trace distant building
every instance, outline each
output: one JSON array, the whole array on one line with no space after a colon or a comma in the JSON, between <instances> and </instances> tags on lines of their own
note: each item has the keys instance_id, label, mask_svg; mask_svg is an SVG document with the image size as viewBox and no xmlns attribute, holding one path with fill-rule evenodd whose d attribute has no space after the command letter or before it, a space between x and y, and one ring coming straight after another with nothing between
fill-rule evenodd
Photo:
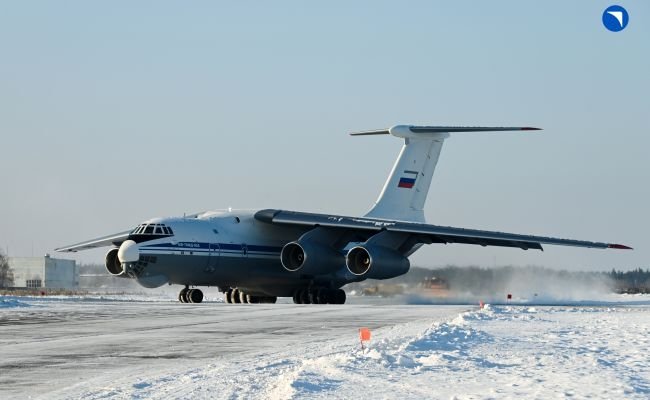
<instances>
[{"instance_id":1,"label":"distant building","mask_svg":"<svg viewBox=\"0 0 650 400\"><path fill-rule=\"evenodd\" d=\"M14 287L41 288L74 289L79 286L79 270L75 260L57 259L47 255L43 257L8 257L9 265L13 272L14 278Z\"/></svg>"}]
</instances>

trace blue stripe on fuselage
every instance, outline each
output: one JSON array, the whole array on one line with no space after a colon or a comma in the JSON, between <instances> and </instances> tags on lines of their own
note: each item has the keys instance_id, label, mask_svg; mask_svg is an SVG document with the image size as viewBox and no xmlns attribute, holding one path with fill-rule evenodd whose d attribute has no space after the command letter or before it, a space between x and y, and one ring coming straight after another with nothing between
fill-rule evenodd
<instances>
[{"instance_id":1,"label":"blue stripe on fuselage","mask_svg":"<svg viewBox=\"0 0 650 400\"><path fill-rule=\"evenodd\" d=\"M142 246L143 249L154 250L168 250L205 252L210 251L210 245L215 246L212 250L217 250L216 245L221 252L242 252L243 244L221 243L187 242L179 242L175 244L167 243L153 244ZM266 253L274 253L279 254L283 247L275 246L259 245L245 244L247 252Z\"/></svg>"}]
</instances>

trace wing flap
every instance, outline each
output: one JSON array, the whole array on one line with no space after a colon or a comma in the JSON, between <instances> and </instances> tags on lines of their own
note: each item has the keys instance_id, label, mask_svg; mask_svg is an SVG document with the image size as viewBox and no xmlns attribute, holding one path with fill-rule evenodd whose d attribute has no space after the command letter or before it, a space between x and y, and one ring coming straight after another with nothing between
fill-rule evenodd
<instances>
[{"instance_id":1,"label":"wing flap","mask_svg":"<svg viewBox=\"0 0 650 400\"><path fill-rule=\"evenodd\" d=\"M406 233L422 237L427 237L429 241L441 243L460 243L487 246L514 247L526 250L531 249L543 250L542 244L608 249L632 249L626 245L530 235L525 235L502 232L478 230L399 221L352 217L279 210L262 210L255 215L256 219L263 222L277 224L311 226L324 226L333 228L377 232L383 230ZM425 239L420 242L426 243Z\"/></svg>"}]
</instances>

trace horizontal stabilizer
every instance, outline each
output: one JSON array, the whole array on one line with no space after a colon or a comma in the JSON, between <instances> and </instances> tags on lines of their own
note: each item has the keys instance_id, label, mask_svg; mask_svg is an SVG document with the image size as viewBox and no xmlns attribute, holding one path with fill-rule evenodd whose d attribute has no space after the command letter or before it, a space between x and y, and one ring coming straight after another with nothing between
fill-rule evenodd
<instances>
[{"instance_id":1,"label":"horizontal stabilizer","mask_svg":"<svg viewBox=\"0 0 650 400\"><path fill-rule=\"evenodd\" d=\"M397 125L387 129L373 130L350 133L351 136L382 135L387 135L391 134L398 137L408 137L413 134L432 133L446 133L469 132L480 132L503 131L528 131L541 130L540 128L530 127L469 127L447 126L423 126Z\"/></svg>"},{"instance_id":2,"label":"horizontal stabilizer","mask_svg":"<svg viewBox=\"0 0 650 400\"><path fill-rule=\"evenodd\" d=\"M376 135L388 135L390 134L389 130L385 129L381 130L374 130L355 132L349 134L352 136L357 136Z\"/></svg>"}]
</instances>

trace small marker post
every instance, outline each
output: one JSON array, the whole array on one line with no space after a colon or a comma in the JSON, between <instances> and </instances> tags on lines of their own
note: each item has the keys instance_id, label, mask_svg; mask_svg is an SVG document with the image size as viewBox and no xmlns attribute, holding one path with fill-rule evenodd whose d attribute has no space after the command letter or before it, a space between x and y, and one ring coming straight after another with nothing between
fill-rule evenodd
<instances>
[{"instance_id":1,"label":"small marker post","mask_svg":"<svg viewBox=\"0 0 650 400\"><path fill-rule=\"evenodd\" d=\"M484 309L484 303L481 299L479 302L480 309Z\"/></svg>"},{"instance_id":2,"label":"small marker post","mask_svg":"<svg viewBox=\"0 0 650 400\"><path fill-rule=\"evenodd\" d=\"M359 334L361 349L364 350L364 341L370 341L371 337L371 334L369 329L365 327L359 329Z\"/></svg>"}]
</instances>

